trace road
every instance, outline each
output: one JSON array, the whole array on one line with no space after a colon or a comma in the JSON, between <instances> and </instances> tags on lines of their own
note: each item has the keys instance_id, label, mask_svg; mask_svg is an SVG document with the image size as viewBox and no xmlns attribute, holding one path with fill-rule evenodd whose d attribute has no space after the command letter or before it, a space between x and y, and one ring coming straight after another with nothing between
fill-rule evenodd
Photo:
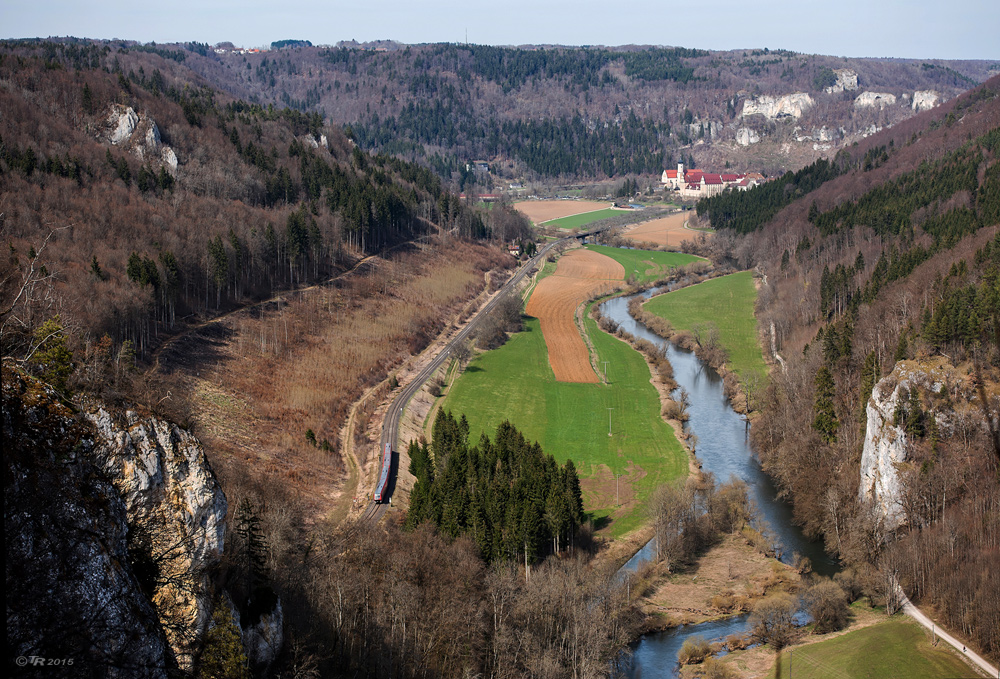
<instances>
[{"instance_id":1,"label":"road","mask_svg":"<svg viewBox=\"0 0 1000 679\"><path fill-rule=\"evenodd\" d=\"M474 331L481 319L488 315L504 296L516 287L525 276L536 267L545 255L555 247L577 238L594 235L599 229L566 237L549 243L542 247L501 289L409 384L395 397L389 407L384 421L379 450L383 450L386 443L392 444L393 450L397 452L394 456L398 463L397 441L399 422L403 410L409 401L437 369L447 360L454 348L465 341ZM388 503L378 503L370 499L359 521L374 524L381 519L388 507ZM388 481L390 492L394 490L397 474L390 471L390 476Z\"/></svg>"},{"instance_id":2,"label":"road","mask_svg":"<svg viewBox=\"0 0 1000 679\"><path fill-rule=\"evenodd\" d=\"M970 650L966 649L965 645L944 631L932 621L911 602L900 587L899 594L902 604L902 610L926 628L933 631L936 636L950 644L973 664L977 666L991 677L1000 677L1000 670L990 664L982 657Z\"/></svg>"}]
</instances>

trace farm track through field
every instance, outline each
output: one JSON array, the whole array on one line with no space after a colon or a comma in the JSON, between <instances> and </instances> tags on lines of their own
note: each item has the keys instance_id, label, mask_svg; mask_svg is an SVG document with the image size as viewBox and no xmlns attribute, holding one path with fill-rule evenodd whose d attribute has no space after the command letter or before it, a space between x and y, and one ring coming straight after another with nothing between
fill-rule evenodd
<instances>
[{"instance_id":1,"label":"farm track through field","mask_svg":"<svg viewBox=\"0 0 1000 679\"><path fill-rule=\"evenodd\" d=\"M607 292L617 287L617 283L624 280L624 269L621 264L603 255L586 250L573 250L563 255L554 274L538 282L524 313L539 319L548 352L549 363L558 382L595 383L599 380L591 365L590 354L575 321L576 308L599 292Z\"/></svg>"}]
</instances>

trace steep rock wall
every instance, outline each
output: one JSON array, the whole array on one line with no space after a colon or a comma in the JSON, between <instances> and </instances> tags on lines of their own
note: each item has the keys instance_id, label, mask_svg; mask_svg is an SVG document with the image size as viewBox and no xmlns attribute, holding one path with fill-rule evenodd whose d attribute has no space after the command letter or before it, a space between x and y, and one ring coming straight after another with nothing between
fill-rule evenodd
<instances>
[{"instance_id":1,"label":"steep rock wall","mask_svg":"<svg viewBox=\"0 0 1000 679\"><path fill-rule=\"evenodd\" d=\"M145 540L144 545L157 570L153 601L181 668L190 668L199 642L211 618L210 572L220 561L224 545L227 501L198 441L193 435L164 420L130 411L117 416L102 407L86 416L96 430L96 458L118 489L126 505L129 521Z\"/></svg>"},{"instance_id":2,"label":"steep rock wall","mask_svg":"<svg viewBox=\"0 0 1000 679\"><path fill-rule=\"evenodd\" d=\"M7 641L11 656L37 657L62 663L43 668L47 676L81 676L166 678L176 663L155 612L134 571L128 547L129 528L126 505L106 474L92 462L95 445L93 431L64 405L50 388L5 364L3 368L3 430L5 473L5 554Z\"/></svg>"}]
</instances>

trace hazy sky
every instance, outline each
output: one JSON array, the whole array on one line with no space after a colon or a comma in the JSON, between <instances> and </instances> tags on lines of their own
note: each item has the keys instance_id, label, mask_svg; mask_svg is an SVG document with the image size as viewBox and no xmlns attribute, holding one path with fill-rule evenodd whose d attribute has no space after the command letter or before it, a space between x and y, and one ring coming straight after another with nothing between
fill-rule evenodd
<instances>
[{"instance_id":1,"label":"hazy sky","mask_svg":"<svg viewBox=\"0 0 1000 679\"><path fill-rule=\"evenodd\" d=\"M971 59L1000 59L1000 1L972 0L954 4L937 0L845 0L819 3L812 0L748 0L732 2L677 0L662 2L626 0L501 0L492 2L395 0L168 0L122 3L73 0L0 0L0 38L66 36L133 39L145 42L232 42L243 47L264 46L277 39L309 39L315 44L332 44L342 40L394 39L403 42L465 42L499 45L535 44L594 45L652 44L717 49L765 47L839 56Z\"/></svg>"}]
</instances>

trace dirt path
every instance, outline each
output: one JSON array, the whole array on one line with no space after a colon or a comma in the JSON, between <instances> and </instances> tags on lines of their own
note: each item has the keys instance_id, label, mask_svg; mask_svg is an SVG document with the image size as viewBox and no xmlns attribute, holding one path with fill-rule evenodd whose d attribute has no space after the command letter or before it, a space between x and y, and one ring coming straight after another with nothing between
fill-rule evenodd
<instances>
[{"instance_id":1,"label":"dirt path","mask_svg":"<svg viewBox=\"0 0 1000 679\"><path fill-rule=\"evenodd\" d=\"M519 201L514 204L515 209L523 213L536 224L559 218L613 207L611 203L598 201L558 200Z\"/></svg>"},{"instance_id":2,"label":"dirt path","mask_svg":"<svg viewBox=\"0 0 1000 679\"><path fill-rule=\"evenodd\" d=\"M559 261L555 273L541 280L537 285L526 307L525 313L539 319L548 352L549 363L558 382L597 383L598 377L591 365L589 351L575 323L576 308L597 292L609 292L617 287L617 282L624 280L624 267L610 258L588 250L578 249L565 253Z\"/></svg>"},{"instance_id":3,"label":"dirt path","mask_svg":"<svg viewBox=\"0 0 1000 679\"><path fill-rule=\"evenodd\" d=\"M686 228L685 224L692 213L686 212L680 212L669 216L644 222L627 229L621 234L626 238L639 242L647 242L662 246L674 247L680 245L683 240L693 241L701 232Z\"/></svg>"}]
</instances>

